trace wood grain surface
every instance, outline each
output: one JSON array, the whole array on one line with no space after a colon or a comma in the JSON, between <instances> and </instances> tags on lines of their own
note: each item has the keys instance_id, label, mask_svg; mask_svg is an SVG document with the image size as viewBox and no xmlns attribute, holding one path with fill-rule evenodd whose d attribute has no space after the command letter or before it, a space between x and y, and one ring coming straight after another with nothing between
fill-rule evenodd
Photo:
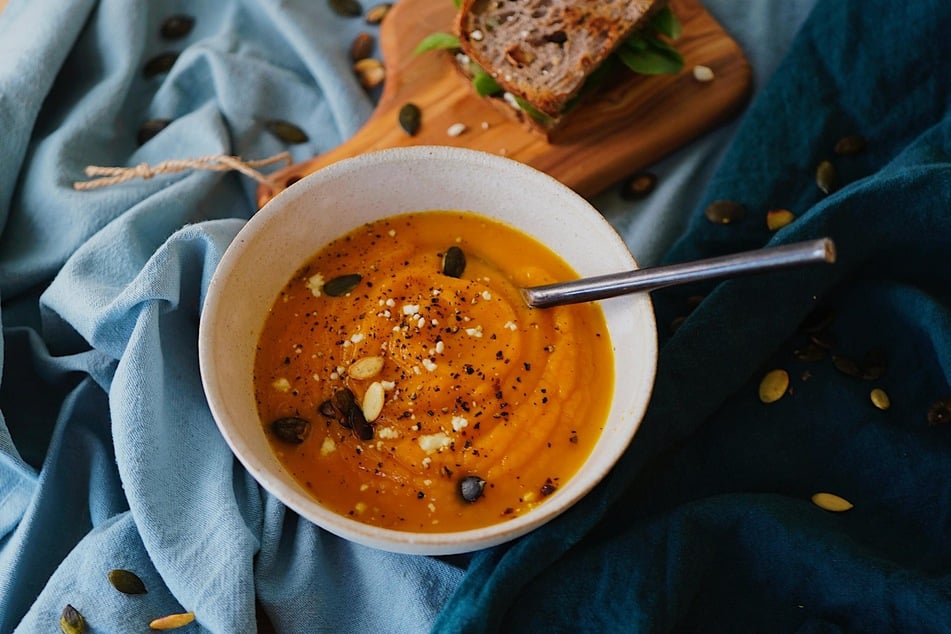
<instances>
[{"instance_id":1,"label":"wood grain surface","mask_svg":"<svg viewBox=\"0 0 951 634\"><path fill-rule=\"evenodd\" d=\"M379 47L387 76L374 113L355 135L335 149L272 173L273 180L286 186L331 163L374 150L411 145L446 145L466 147L503 155L542 170L586 197L593 196L724 121L749 99L752 72L742 50L697 0L671 0L671 5L684 26L677 47L685 57L685 69L677 76L634 76L580 105L551 140L515 121L485 99L479 98L455 67L447 50L414 55L413 50L425 36L437 31L450 31L455 9L451 0L399 0L381 24ZM410 101L422 111L422 123L417 135L409 136L398 124L398 110ZM691 73L695 65L709 66L716 76L713 81L701 83ZM258 206L262 206L279 192L263 184L258 191ZM457 122L466 125L466 131L457 137L447 134L448 128Z\"/></svg>"}]
</instances>

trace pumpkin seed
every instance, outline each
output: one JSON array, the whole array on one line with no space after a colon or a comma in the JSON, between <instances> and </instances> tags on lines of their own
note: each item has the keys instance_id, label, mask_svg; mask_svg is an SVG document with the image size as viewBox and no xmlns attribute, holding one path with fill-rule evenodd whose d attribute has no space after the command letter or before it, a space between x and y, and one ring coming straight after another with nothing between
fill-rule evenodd
<instances>
[{"instance_id":1,"label":"pumpkin seed","mask_svg":"<svg viewBox=\"0 0 951 634\"><path fill-rule=\"evenodd\" d=\"M308 142L309 138L305 132L298 126L287 121L274 119L265 122L266 129L281 140L287 143L296 144Z\"/></svg>"},{"instance_id":2,"label":"pumpkin seed","mask_svg":"<svg viewBox=\"0 0 951 634\"><path fill-rule=\"evenodd\" d=\"M473 503L480 498L483 494L486 481L480 477L475 475L470 475L462 479L459 484L459 490L463 500L469 503Z\"/></svg>"},{"instance_id":3,"label":"pumpkin seed","mask_svg":"<svg viewBox=\"0 0 951 634\"><path fill-rule=\"evenodd\" d=\"M761 381L759 388L759 398L764 403L773 403L783 397L789 386L789 375L784 369L774 369L766 374Z\"/></svg>"},{"instance_id":4,"label":"pumpkin seed","mask_svg":"<svg viewBox=\"0 0 951 634\"><path fill-rule=\"evenodd\" d=\"M806 333L815 333L824 330L830 326L835 316L834 310L827 305L818 305L803 321L799 327L800 331Z\"/></svg>"},{"instance_id":5,"label":"pumpkin seed","mask_svg":"<svg viewBox=\"0 0 951 634\"><path fill-rule=\"evenodd\" d=\"M365 420L369 423L375 421L379 416L382 410L385 399L385 395L382 383L375 381L368 386L364 396L362 410Z\"/></svg>"},{"instance_id":6,"label":"pumpkin seed","mask_svg":"<svg viewBox=\"0 0 951 634\"><path fill-rule=\"evenodd\" d=\"M837 172L834 166L829 160L823 160L818 164L816 171L816 182L818 186L825 194L829 194L836 189Z\"/></svg>"},{"instance_id":7,"label":"pumpkin seed","mask_svg":"<svg viewBox=\"0 0 951 634\"><path fill-rule=\"evenodd\" d=\"M795 219L795 215L790 211L786 209L775 209L767 211L766 218L766 222L767 226L770 231L775 231L790 224Z\"/></svg>"},{"instance_id":8,"label":"pumpkin seed","mask_svg":"<svg viewBox=\"0 0 951 634\"><path fill-rule=\"evenodd\" d=\"M332 401L339 411L341 415L338 420L342 426L353 431L361 440L371 440L373 437L373 430L356 401L354 394L347 388L343 388L338 390L333 394Z\"/></svg>"},{"instance_id":9,"label":"pumpkin seed","mask_svg":"<svg viewBox=\"0 0 951 634\"><path fill-rule=\"evenodd\" d=\"M853 378L863 378L863 372L858 362L851 358L838 355L832 355L832 360L834 367L844 374Z\"/></svg>"},{"instance_id":10,"label":"pumpkin seed","mask_svg":"<svg viewBox=\"0 0 951 634\"><path fill-rule=\"evenodd\" d=\"M151 119L142 124L137 133L137 142L139 146L143 145L160 132L171 123L171 119Z\"/></svg>"},{"instance_id":11,"label":"pumpkin seed","mask_svg":"<svg viewBox=\"0 0 951 634\"><path fill-rule=\"evenodd\" d=\"M360 83L363 88L369 90L381 84L385 79L385 68L381 61L377 59L368 57L355 62L353 67L354 71L357 76Z\"/></svg>"},{"instance_id":12,"label":"pumpkin seed","mask_svg":"<svg viewBox=\"0 0 951 634\"><path fill-rule=\"evenodd\" d=\"M826 356L827 352L825 348L811 341L804 346L805 347L794 349L793 356L798 360L808 362L813 362L821 360Z\"/></svg>"},{"instance_id":13,"label":"pumpkin seed","mask_svg":"<svg viewBox=\"0 0 951 634\"><path fill-rule=\"evenodd\" d=\"M835 154L840 155L851 155L862 152L866 149L866 140L862 135L848 135L838 140L834 147Z\"/></svg>"},{"instance_id":14,"label":"pumpkin seed","mask_svg":"<svg viewBox=\"0 0 951 634\"><path fill-rule=\"evenodd\" d=\"M868 380L876 380L883 376L887 368L887 363L884 351L878 347L869 351L863 359L861 368L862 372L861 378Z\"/></svg>"},{"instance_id":15,"label":"pumpkin seed","mask_svg":"<svg viewBox=\"0 0 951 634\"><path fill-rule=\"evenodd\" d=\"M301 444L306 437L310 428L310 423L305 419L297 417L284 417L271 422L271 431L281 441L292 444Z\"/></svg>"},{"instance_id":16,"label":"pumpkin seed","mask_svg":"<svg viewBox=\"0 0 951 634\"><path fill-rule=\"evenodd\" d=\"M334 392L331 399L334 406L339 414L338 420L342 426L349 429L353 427L349 417L352 410L356 409L356 405L355 398L351 390L347 388L343 388Z\"/></svg>"},{"instance_id":17,"label":"pumpkin seed","mask_svg":"<svg viewBox=\"0 0 951 634\"><path fill-rule=\"evenodd\" d=\"M643 199L655 189L657 181L657 176L650 172L638 172L629 177L622 185L620 191L620 197L624 200L630 201Z\"/></svg>"},{"instance_id":18,"label":"pumpkin seed","mask_svg":"<svg viewBox=\"0 0 951 634\"><path fill-rule=\"evenodd\" d=\"M62 610L60 618L60 627L63 634L84 634L86 631L86 626L84 618L80 612L68 603Z\"/></svg>"},{"instance_id":19,"label":"pumpkin seed","mask_svg":"<svg viewBox=\"0 0 951 634\"><path fill-rule=\"evenodd\" d=\"M365 15L365 20L367 24L376 25L381 23L392 7L392 3L381 3L370 8Z\"/></svg>"},{"instance_id":20,"label":"pumpkin seed","mask_svg":"<svg viewBox=\"0 0 951 634\"><path fill-rule=\"evenodd\" d=\"M870 393L870 399L875 407L881 410L887 410L890 406L890 398L884 390L880 388L873 388Z\"/></svg>"},{"instance_id":21,"label":"pumpkin seed","mask_svg":"<svg viewBox=\"0 0 951 634\"><path fill-rule=\"evenodd\" d=\"M729 224L741 220L745 215L745 207L738 203L726 200L718 200L709 204L705 210L705 214L708 220L714 223L721 224Z\"/></svg>"},{"instance_id":22,"label":"pumpkin seed","mask_svg":"<svg viewBox=\"0 0 951 634\"><path fill-rule=\"evenodd\" d=\"M831 350L835 345L835 337L830 331L820 331L810 335L810 341L814 344L826 350Z\"/></svg>"},{"instance_id":23,"label":"pumpkin seed","mask_svg":"<svg viewBox=\"0 0 951 634\"><path fill-rule=\"evenodd\" d=\"M460 278L464 271L466 266L466 258L464 253L460 247L454 245L448 248L445 253L442 260L442 273L447 276L455 278Z\"/></svg>"},{"instance_id":24,"label":"pumpkin seed","mask_svg":"<svg viewBox=\"0 0 951 634\"><path fill-rule=\"evenodd\" d=\"M149 628L157 630L166 630L175 629L194 622L195 616L193 612L186 612L185 613L173 614L163 617L155 619L149 623Z\"/></svg>"},{"instance_id":25,"label":"pumpkin seed","mask_svg":"<svg viewBox=\"0 0 951 634\"><path fill-rule=\"evenodd\" d=\"M816 505L825 510L833 512L842 512L853 508L853 504L847 500L835 494L824 492L813 494L811 501Z\"/></svg>"},{"instance_id":26,"label":"pumpkin seed","mask_svg":"<svg viewBox=\"0 0 951 634\"><path fill-rule=\"evenodd\" d=\"M356 62L370 57L373 51L375 43L373 35L366 32L360 32L353 40L350 47L350 55L352 60Z\"/></svg>"},{"instance_id":27,"label":"pumpkin seed","mask_svg":"<svg viewBox=\"0 0 951 634\"><path fill-rule=\"evenodd\" d=\"M378 375L381 371L384 365L384 359L380 356L367 356L356 361L348 367L347 372L350 377L359 380L363 380L372 378Z\"/></svg>"},{"instance_id":28,"label":"pumpkin seed","mask_svg":"<svg viewBox=\"0 0 951 634\"><path fill-rule=\"evenodd\" d=\"M132 572L124 569L113 569L108 574L108 578L113 587L122 593L131 595L146 594L147 590L144 584L140 578Z\"/></svg>"},{"instance_id":29,"label":"pumpkin seed","mask_svg":"<svg viewBox=\"0 0 951 634\"><path fill-rule=\"evenodd\" d=\"M399 124L406 133L411 136L415 136L418 132L421 124L421 112L418 106L412 103L407 103L399 109L398 118Z\"/></svg>"},{"instance_id":30,"label":"pumpkin seed","mask_svg":"<svg viewBox=\"0 0 951 634\"><path fill-rule=\"evenodd\" d=\"M332 401L329 398L320 404L318 408L319 413L325 417L330 418L337 418L337 412Z\"/></svg>"},{"instance_id":31,"label":"pumpkin seed","mask_svg":"<svg viewBox=\"0 0 951 634\"><path fill-rule=\"evenodd\" d=\"M943 425L951 422L951 396L937 401L931 405L927 413L927 421L930 426L934 426Z\"/></svg>"},{"instance_id":32,"label":"pumpkin seed","mask_svg":"<svg viewBox=\"0 0 951 634\"><path fill-rule=\"evenodd\" d=\"M357 17L363 15L363 10L361 4L356 0L328 0L331 9L337 14L343 17Z\"/></svg>"},{"instance_id":33,"label":"pumpkin seed","mask_svg":"<svg viewBox=\"0 0 951 634\"><path fill-rule=\"evenodd\" d=\"M166 39L179 39L189 34L193 28L195 23L195 18L188 15L180 14L171 16L164 20L160 27L160 35Z\"/></svg>"},{"instance_id":34,"label":"pumpkin seed","mask_svg":"<svg viewBox=\"0 0 951 634\"><path fill-rule=\"evenodd\" d=\"M143 68L143 73L146 78L150 78L168 72L174 65L180 53L171 51L173 52L163 52L153 57L147 61Z\"/></svg>"},{"instance_id":35,"label":"pumpkin seed","mask_svg":"<svg viewBox=\"0 0 951 634\"><path fill-rule=\"evenodd\" d=\"M354 290L358 284L363 280L361 274L346 274L334 278L330 280L323 285L323 292L329 296L334 297L344 296Z\"/></svg>"}]
</instances>

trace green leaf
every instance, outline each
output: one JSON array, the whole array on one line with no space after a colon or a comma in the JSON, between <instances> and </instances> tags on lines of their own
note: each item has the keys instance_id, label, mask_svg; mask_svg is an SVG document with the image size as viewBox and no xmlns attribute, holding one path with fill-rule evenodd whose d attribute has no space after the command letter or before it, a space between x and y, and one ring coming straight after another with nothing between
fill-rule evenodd
<instances>
[{"instance_id":1,"label":"green leaf","mask_svg":"<svg viewBox=\"0 0 951 634\"><path fill-rule=\"evenodd\" d=\"M543 123L552 121L552 117L538 110L525 100L515 95L515 100L521 109L534 119Z\"/></svg>"},{"instance_id":2,"label":"green leaf","mask_svg":"<svg viewBox=\"0 0 951 634\"><path fill-rule=\"evenodd\" d=\"M456 49L460 48L460 43L458 37L450 33L440 32L435 32L425 37L416 47L413 52L414 55L436 50L443 50Z\"/></svg>"},{"instance_id":3,"label":"green leaf","mask_svg":"<svg viewBox=\"0 0 951 634\"><path fill-rule=\"evenodd\" d=\"M674 12L669 7L665 7L655 14L649 23L649 27L658 32L674 40L678 39L681 35L682 25Z\"/></svg>"},{"instance_id":4,"label":"green leaf","mask_svg":"<svg viewBox=\"0 0 951 634\"><path fill-rule=\"evenodd\" d=\"M684 63L681 54L671 47L667 48L651 45L646 50L635 51L628 47L621 47L616 51L616 55L628 68L637 73L650 75L665 74L677 74L682 70Z\"/></svg>"},{"instance_id":5,"label":"green leaf","mask_svg":"<svg viewBox=\"0 0 951 634\"><path fill-rule=\"evenodd\" d=\"M502 89L495 79L481 68L476 67L472 76L472 84L475 89L477 94L481 97L485 97L499 93Z\"/></svg>"}]
</instances>

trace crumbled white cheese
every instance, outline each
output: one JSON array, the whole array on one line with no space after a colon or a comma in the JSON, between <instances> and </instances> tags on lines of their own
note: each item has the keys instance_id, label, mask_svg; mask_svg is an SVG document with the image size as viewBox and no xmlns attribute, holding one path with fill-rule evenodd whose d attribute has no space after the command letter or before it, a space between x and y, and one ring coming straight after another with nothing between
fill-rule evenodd
<instances>
[{"instance_id":1,"label":"crumbled white cheese","mask_svg":"<svg viewBox=\"0 0 951 634\"><path fill-rule=\"evenodd\" d=\"M441 354L444 352L445 348L444 342L441 340L436 342L436 344L434 349L437 354Z\"/></svg>"},{"instance_id":2,"label":"crumbled white cheese","mask_svg":"<svg viewBox=\"0 0 951 634\"><path fill-rule=\"evenodd\" d=\"M464 428L468 426L468 421L466 418L459 416L453 416L451 422L452 427L454 431L458 432Z\"/></svg>"},{"instance_id":3,"label":"crumbled white cheese","mask_svg":"<svg viewBox=\"0 0 951 634\"><path fill-rule=\"evenodd\" d=\"M421 449L428 454L431 454L442 450L449 446L451 442L451 440L448 435L443 432L438 432L430 435L423 435L418 438L418 443Z\"/></svg>"},{"instance_id":4,"label":"crumbled white cheese","mask_svg":"<svg viewBox=\"0 0 951 634\"><path fill-rule=\"evenodd\" d=\"M415 315L419 313L420 306L417 304L406 304L402 306L402 313L407 316L411 315Z\"/></svg>"},{"instance_id":5,"label":"crumbled white cheese","mask_svg":"<svg viewBox=\"0 0 951 634\"><path fill-rule=\"evenodd\" d=\"M365 503L361 502L359 502L355 504L354 509L358 514L360 514L364 513L367 507Z\"/></svg>"},{"instance_id":6,"label":"crumbled white cheese","mask_svg":"<svg viewBox=\"0 0 951 634\"><path fill-rule=\"evenodd\" d=\"M518 330L516 325L513 321L507 321L504 325L504 327L512 331Z\"/></svg>"},{"instance_id":7,"label":"crumbled white cheese","mask_svg":"<svg viewBox=\"0 0 951 634\"><path fill-rule=\"evenodd\" d=\"M315 297L320 297L324 282L323 276L319 273L318 273L308 278L306 286Z\"/></svg>"},{"instance_id":8,"label":"crumbled white cheese","mask_svg":"<svg viewBox=\"0 0 951 634\"><path fill-rule=\"evenodd\" d=\"M457 137L464 133L467 129L467 127L464 123L458 122L451 125L447 130L447 135L451 137Z\"/></svg>"},{"instance_id":9,"label":"crumbled white cheese","mask_svg":"<svg viewBox=\"0 0 951 634\"><path fill-rule=\"evenodd\" d=\"M395 439L400 437L399 432L393 427L382 427L377 430L377 437L381 439Z\"/></svg>"},{"instance_id":10,"label":"crumbled white cheese","mask_svg":"<svg viewBox=\"0 0 951 634\"><path fill-rule=\"evenodd\" d=\"M482 327L481 325L473 328L469 328L465 329L465 333L469 336L477 338L481 338L483 333Z\"/></svg>"},{"instance_id":11,"label":"crumbled white cheese","mask_svg":"<svg viewBox=\"0 0 951 634\"><path fill-rule=\"evenodd\" d=\"M492 296L489 290L484 290L481 295L484 300L488 301L492 299Z\"/></svg>"},{"instance_id":12,"label":"crumbled white cheese","mask_svg":"<svg viewBox=\"0 0 951 634\"><path fill-rule=\"evenodd\" d=\"M282 377L275 380L272 385L275 389L281 392L288 392L291 388L291 384L287 379Z\"/></svg>"},{"instance_id":13,"label":"crumbled white cheese","mask_svg":"<svg viewBox=\"0 0 951 634\"><path fill-rule=\"evenodd\" d=\"M422 361L423 365L427 371L432 372L437 369L437 364L430 359L427 358Z\"/></svg>"},{"instance_id":14,"label":"crumbled white cheese","mask_svg":"<svg viewBox=\"0 0 951 634\"><path fill-rule=\"evenodd\" d=\"M320 450L321 456L326 456L332 453L336 450L336 445L334 440L328 436L324 438Z\"/></svg>"},{"instance_id":15,"label":"crumbled white cheese","mask_svg":"<svg viewBox=\"0 0 951 634\"><path fill-rule=\"evenodd\" d=\"M484 37L484 33L480 30L476 29L471 31L469 35L472 40L477 41L482 41Z\"/></svg>"}]
</instances>

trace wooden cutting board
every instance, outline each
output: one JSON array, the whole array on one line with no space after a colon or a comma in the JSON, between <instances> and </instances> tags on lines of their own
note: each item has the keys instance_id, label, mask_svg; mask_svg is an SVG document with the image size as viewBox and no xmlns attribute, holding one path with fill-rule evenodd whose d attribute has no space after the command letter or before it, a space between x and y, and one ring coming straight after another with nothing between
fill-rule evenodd
<instances>
[{"instance_id":1,"label":"wooden cutting board","mask_svg":"<svg viewBox=\"0 0 951 634\"><path fill-rule=\"evenodd\" d=\"M413 50L429 33L450 31L455 12L452 0L398 0L380 26L379 47L387 75L374 113L355 135L335 149L272 173L273 180L286 186L331 163L374 150L409 145L450 145L482 150L521 161L551 175L585 197L592 197L724 121L748 101L752 73L742 50L697 0L671 0L671 5L684 26L677 47L685 57L685 69L677 76L635 76L577 108L551 141L522 125L477 95L453 65L450 53L444 50L414 55ZM422 122L419 132L411 138L398 124L398 110L409 101L421 108ZM695 65L709 66L716 76L713 81L701 83L691 73ZM263 184L258 191L258 206L262 206L279 192ZM463 123L467 130L455 138L446 132L455 123Z\"/></svg>"}]
</instances>

